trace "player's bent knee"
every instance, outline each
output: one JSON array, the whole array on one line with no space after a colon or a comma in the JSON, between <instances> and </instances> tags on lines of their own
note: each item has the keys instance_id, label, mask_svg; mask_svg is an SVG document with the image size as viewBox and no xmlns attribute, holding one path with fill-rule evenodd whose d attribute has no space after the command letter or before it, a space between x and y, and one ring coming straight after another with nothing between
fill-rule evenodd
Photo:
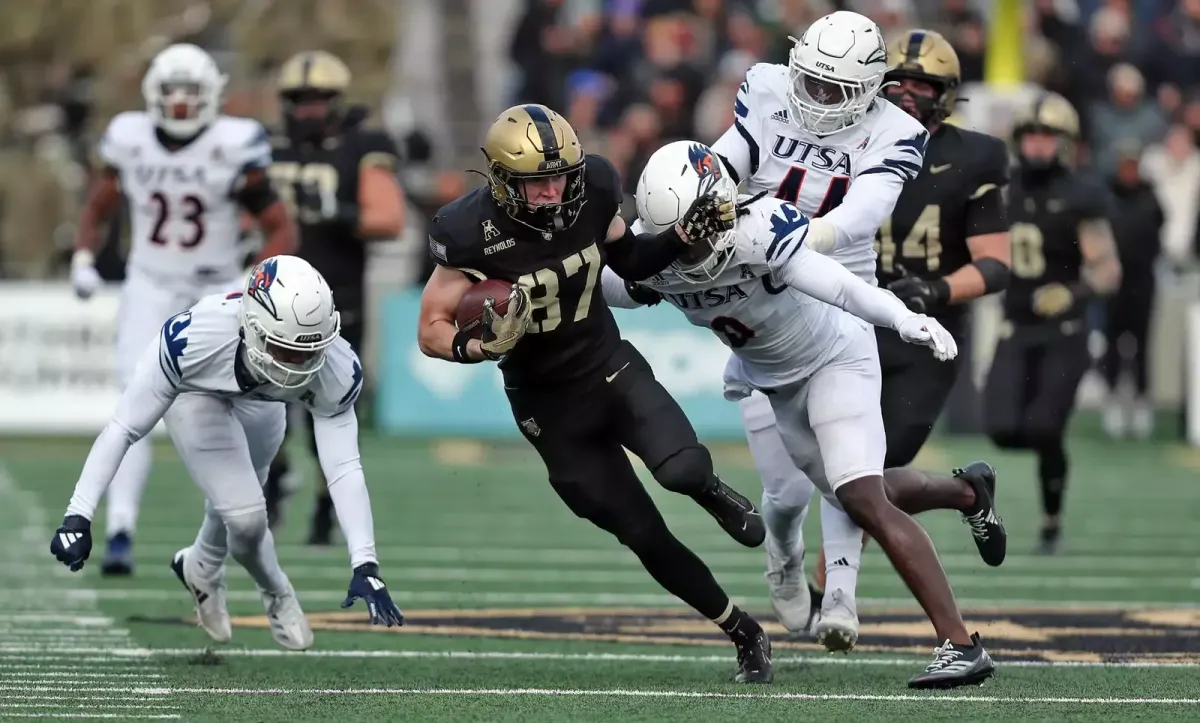
<instances>
[{"instance_id":1,"label":"player's bent knee","mask_svg":"<svg viewBox=\"0 0 1200 723\"><path fill-rule=\"evenodd\" d=\"M684 448L669 457L652 470L653 476L660 485L671 491L684 494L698 493L704 489L714 473L711 455L704 446Z\"/></svg>"},{"instance_id":2,"label":"player's bent knee","mask_svg":"<svg viewBox=\"0 0 1200 723\"><path fill-rule=\"evenodd\" d=\"M882 474L861 476L838 485L835 489L835 494L843 509L853 522L869 533L879 528L888 512L895 508L887 497Z\"/></svg>"},{"instance_id":3,"label":"player's bent knee","mask_svg":"<svg viewBox=\"0 0 1200 723\"><path fill-rule=\"evenodd\" d=\"M223 515L222 518L226 526L231 551L246 551L256 549L268 531L268 519L265 506L247 509Z\"/></svg>"},{"instance_id":4,"label":"player's bent knee","mask_svg":"<svg viewBox=\"0 0 1200 723\"><path fill-rule=\"evenodd\" d=\"M638 555L662 547L662 540L671 534L662 520L643 519L629 522L621 525L614 533L620 543Z\"/></svg>"}]
</instances>

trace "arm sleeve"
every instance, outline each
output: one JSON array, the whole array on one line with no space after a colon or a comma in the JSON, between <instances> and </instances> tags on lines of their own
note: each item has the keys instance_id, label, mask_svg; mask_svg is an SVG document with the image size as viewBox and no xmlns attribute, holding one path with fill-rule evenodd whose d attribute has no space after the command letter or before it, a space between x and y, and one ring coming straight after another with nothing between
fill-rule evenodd
<instances>
[{"instance_id":1,"label":"arm sleeve","mask_svg":"<svg viewBox=\"0 0 1200 723\"><path fill-rule=\"evenodd\" d=\"M319 459L348 549L352 569L366 563L377 563L373 518L370 500L360 459L357 417L352 407L335 416L313 415L313 432Z\"/></svg>"},{"instance_id":2,"label":"arm sleeve","mask_svg":"<svg viewBox=\"0 0 1200 723\"><path fill-rule=\"evenodd\" d=\"M605 267L601 273L601 280L602 292L606 302L610 307L619 308L637 308L642 305L632 299L626 289L626 281L617 275L612 269Z\"/></svg>"},{"instance_id":3,"label":"arm sleeve","mask_svg":"<svg viewBox=\"0 0 1200 723\"><path fill-rule=\"evenodd\" d=\"M1008 159L1007 150L1003 143L995 139L988 139L995 142L989 143L988 154L984 157L982 170L974 182L974 187L967 190L969 194L966 206L966 237L970 237L1007 232L1009 226L1003 196L1003 190L1009 182Z\"/></svg>"},{"instance_id":4,"label":"arm sleeve","mask_svg":"<svg viewBox=\"0 0 1200 723\"><path fill-rule=\"evenodd\" d=\"M896 329L902 321L914 315L909 309L892 294L867 284L845 268L838 262L801 246L782 266L773 269L774 275L790 287L828 304L835 306L876 326Z\"/></svg>"},{"instance_id":5,"label":"arm sleeve","mask_svg":"<svg viewBox=\"0 0 1200 723\"><path fill-rule=\"evenodd\" d=\"M621 278L631 281L640 281L660 272L677 259L686 246L671 227L659 234L647 234L635 235L628 225L624 236L607 244L607 265Z\"/></svg>"},{"instance_id":6,"label":"arm sleeve","mask_svg":"<svg viewBox=\"0 0 1200 723\"><path fill-rule=\"evenodd\" d=\"M882 148L872 149L863 155L858 164L859 171L853 179L841 204L822 217L835 228L837 235L836 248L841 248L855 241L874 237L881 225L891 214L905 183L915 178L922 168L925 147L928 139L928 131L921 130L915 134L893 141L884 141L879 144Z\"/></svg>"},{"instance_id":7,"label":"arm sleeve","mask_svg":"<svg viewBox=\"0 0 1200 723\"><path fill-rule=\"evenodd\" d=\"M111 482L131 445L148 434L168 410L175 398L179 379L171 367L163 347L166 343L161 339L148 346L118 404L115 413L95 441L87 457L67 510L67 515L79 515L91 521L101 498Z\"/></svg>"},{"instance_id":8,"label":"arm sleeve","mask_svg":"<svg viewBox=\"0 0 1200 723\"><path fill-rule=\"evenodd\" d=\"M739 87L734 104L734 123L712 146L736 181L740 183L757 173L760 163L760 148L755 136L761 131L761 119L758 112L757 103L752 102L752 87L764 81L758 64L748 70L744 80Z\"/></svg>"}]
</instances>

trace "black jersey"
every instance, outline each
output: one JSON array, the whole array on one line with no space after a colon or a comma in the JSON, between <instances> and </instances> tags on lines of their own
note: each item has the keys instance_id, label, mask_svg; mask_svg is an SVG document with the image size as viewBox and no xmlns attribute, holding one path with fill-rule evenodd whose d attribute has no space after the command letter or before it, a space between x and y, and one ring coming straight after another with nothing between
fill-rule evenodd
<instances>
[{"instance_id":1,"label":"black jersey","mask_svg":"<svg viewBox=\"0 0 1200 723\"><path fill-rule=\"evenodd\" d=\"M609 226L620 209L622 194L618 173L606 158L590 155L585 158L585 202L575 223L561 232L547 235L511 219L493 200L488 187L474 190L439 210L430 226L430 251L437 264L460 270L474 281L496 279L519 283L529 292L533 310L527 333L500 364L507 385L514 388L568 382L598 370L617 349L620 341L619 330L603 296L600 275L607 258L606 239Z\"/></svg>"},{"instance_id":2,"label":"black jersey","mask_svg":"<svg viewBox=\"0 0 1200 723\"><path fill-rule=\"evenodd\" d=\"M355 303L351 296L356 295L361 299L367 255L366 244L358 235L355 221L344 215L344 208L358 204L360 171L365 166L376 165L395 172L398 162L398 151L392 139L383 132L354 127L328 139L320 146L295 144L285 136L273 137L273 159L270 175L277 192L289 207L300 229L300 247L297 255L311 263L327 280L340 302Z\"/></svg>"},{"instance_id":3,"label":"black jersey","mask_svg":"<svg viewBox=\"0 0 1200 723\"><path fill-rule=\"evenodd\" d=\"M1009 182L1009 158L1004 142L995 137L944 124L931 137L926 150L923 169L915 179L906 183L889 218L883 223L876 236L877 276L880 286L886 286L900 277L902 273L927 279L943 278L972 261L967 239L976 236L1005 232L1009 229L1001 191ZM936 310L933 315L945 323L958 324L968 306L959 303Z\"/></svg>"},{"instance_id":4,"label":"black jersey","mask_svg":"<svg viewBox=\"0 0 1200 723\"><path fill-rule=\"evenodd\" d=\"M1110 191L1095 179L1075 171L1061 169L1050 173L1033 183L1017 173L1009 189L1007 206L1011 225L1011 277L1004 304L1006 319L1017 324L1038 324L1047 321L1033 311L1033 297L1037 290L1051 283L1069 285L1080 281L1083 259L1079 246L1079 226L1084 220L1108 220L1111 207ZM1083 300L1077 300L1073 307L1054 319L1060 321L1082 318L1086 305Z\"/></svg>"}]
</instances>

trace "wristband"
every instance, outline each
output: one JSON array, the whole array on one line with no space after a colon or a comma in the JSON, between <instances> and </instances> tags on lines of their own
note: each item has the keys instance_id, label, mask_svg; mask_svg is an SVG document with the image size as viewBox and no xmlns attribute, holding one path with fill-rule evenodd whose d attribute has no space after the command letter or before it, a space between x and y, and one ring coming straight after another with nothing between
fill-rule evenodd
<instances>
[{"instance_id":1,"label":"wristband","mask_svg":"<svg viewBox=\"0 0 1200 723\"><path fill-rule=\"evenodd\" d=\"M483 361L469 358L467 346L471 336L465 331L459 330L455 335L451 345L453 361L464 364L474 364Z\"/></svg>"}]
</instances>

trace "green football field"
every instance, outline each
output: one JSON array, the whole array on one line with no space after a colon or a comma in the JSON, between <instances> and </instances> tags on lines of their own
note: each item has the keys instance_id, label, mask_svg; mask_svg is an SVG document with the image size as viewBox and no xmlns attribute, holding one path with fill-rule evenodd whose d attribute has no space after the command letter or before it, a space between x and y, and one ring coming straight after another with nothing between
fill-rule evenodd
<instances>
[{"instance_id":1,"label":"green football field","mask_svg":"<svg viewBox=\"0 0 1200 723\"><path fill-rule=\"evenodd\" d=\"M167 567L173 552L191 542L201 517L201 497L168 445L159 446L136 540L139 568L132 579L101 580L94 564L74 576L48 555L48 540L58 524L90 442L4 439L0 449L0 717L288 721L401 720L824 720L1037 719L1200 720L1200 557L1199 454L1170 444L1122 444L1076 439L1064 553L1048 559L1031 554L1039 519L1032 458L995 453L984 441L940 439L919 460L930 469L986 457L1000 469L999 502L1010 532L1008 560L998 569L984 567L956 513L936 512L920 517L937 545L972 630L980 630L1000 669L987 686L940 693L909 691L904 683L927 663L938 640L877 547L864 556L859 593L862 628L860 648L848 656L830 656L808 642L788 641L770 618L762 575L764 552L737 547L695 504L650 486L673 529L706 560L730 593L775 630L776 683L763 688L733 685L734 650L715 629L659 590L627 551L567 511L549 489L537 458L525 446L483 446L472 442L399 441L365 436L362 453L372 495L382 571L409 624L391 631L365 626L364 608L339 609L350 574L345 547L311 548L303 545L312 475L277 538L281 558L316 629L316 646L307 653L286 653L273 644L249 577L231 564L228 587L235 629L233 644L206 653L207 637L191 621L190 599ZM743 446L715 447L720 471L755 497L759 488ZM820 535L815 513L806 530L811 549Z\"/></svg>"}]
</instances>

